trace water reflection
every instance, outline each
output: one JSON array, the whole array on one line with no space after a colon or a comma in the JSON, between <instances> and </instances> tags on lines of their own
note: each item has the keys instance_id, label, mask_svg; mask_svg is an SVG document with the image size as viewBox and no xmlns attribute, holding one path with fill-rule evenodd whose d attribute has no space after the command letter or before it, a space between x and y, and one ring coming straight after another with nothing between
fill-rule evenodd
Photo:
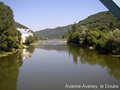
<instances>
[{"instance_id":1,"label":"water reflection","mask_svg":"<svg viewBox=\"0 0 120 90\"><path fill-rule=\"evenodd\" d=\"M107 55L102 55L95 52L97 51L90 51L89 49L85 48L83 48L75 46L67 45L68 50L69 54L69 55L73 55L73 59L76 65L79 57L80 58L80 62L83 64L87 63L91 65L96 65L97 64L104 68L105 66L107 69L107 71L111 77L113 77L118 80L120 79L120 59L119 58L115 58L111 56Z\"/></svg>"},{"instance_id":2,"label":"water reflection","mask_svg":"<svg viewBox=\"0 0 120 90\"><path fill-rule=\"evenodd\" d=\"M22 52L22 57L23 61L25 59L30 59L32 57L33 51L34 53L35 47L34 46L30 46L26 49L23 49Z\"/></svg>"},{"instance_id":3,"label":"water reflection","mask_svg":"<svg viewBox=\"0 0 120 90\"><path fill-rule=\"evenodd\" d=\"M46 50L50 50L63 51L67 51L67 49L66 44L64 44L52 45L47 43L47 45L40 45L35 48L38 48Z\"/></svg>"},{"instance_id":4,"label":"water reflection","mask_svg":"<svg viewBox=\"0 0 120 90\"><path fill-rule=\"evenodd\" d=\"M19 73L19 69L18 68L22 66L23 62L22 63L22 58L21 51L12 55L10 55L6 57L1 57L0 60L0 90L16 90L17 86L17 82Z\"/></svg>"},{"instance_id":5,"label":"water reflection","mask_svg":"<svg viewBox=\"0 0 120 90\"><path fill-rule=\"evenodd\" d=\"M19 74L19 70L18 68L22 66L23 62L22 60L24 59L31 58L32 55L35 49L35 48L34 46L30 46L29 48L21 50L18 52L12 55L10 55L6 57L1 57L0 60L0 90L17 90L17 82Z\"/></svg>"}]
</instances>

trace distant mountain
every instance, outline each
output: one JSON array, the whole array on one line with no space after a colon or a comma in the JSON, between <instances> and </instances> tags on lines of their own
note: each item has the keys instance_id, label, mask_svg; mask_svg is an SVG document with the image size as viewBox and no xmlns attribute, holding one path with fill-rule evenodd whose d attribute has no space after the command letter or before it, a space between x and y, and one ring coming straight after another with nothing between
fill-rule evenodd
<instances>
[{"instance_id":1,"label":"distant mountain","mask_svg":"<svg viewBox=\"0 0 120 90\"><path fill-rule=\"evenodd\" d=\"M18 27L21 28L27 29L29 28L17 22L15 22L16 28Z\"/></svg>"},{"instance_id":2,"label":"distant mountain","mask_svg":"<svg viewBox=\"0 0 120 90\"><path fill-rule=\"evenodd\" d=\"M78 21L78 26L84 25L88 28L92 28L97 27L103 25L107 27L111 26L110 25L110 21L111 22L114 24L118 23L120 21L109 11L104 11L106 12L102 12L92 15L85 19L79 22Z\"/></svg>"},{"instance_id":3,"label":"distant mountain","mask_svg":"<svg viewBox=\"0 0 120 90\"><path fill-rule=\"evenodd\" d=\"M44 37L59 38L57 37L62 36L69 30L67 29L72 27L72 23L71 25L69 25L61 27L57 27L53 29L49 29L49 28L42 30L34 32L41 36Z\"/></svg>"},{"instance_id":4,"label":"distant mountain","mask_svg":"<svg viewBox=\"0 0 120 90\"><path fill-rule=\"evenodd\" d=\"M78 22L78 27L82 25L84 25L88 28L92 28L97 27L103 25L107 27L109 27L111 22L114 24L118 23L120 21L109 11L103 11L105 12L100 12L96 14L90 16L83 20ZM69 30L67 29L72 27L72 24L67 26L62 27L58 27L53 29L48 29L50 28L42 30L34 32L41 36L43 37L47 37L58 38L60 36L62 36Z\"/></svg>"}]
</instances>

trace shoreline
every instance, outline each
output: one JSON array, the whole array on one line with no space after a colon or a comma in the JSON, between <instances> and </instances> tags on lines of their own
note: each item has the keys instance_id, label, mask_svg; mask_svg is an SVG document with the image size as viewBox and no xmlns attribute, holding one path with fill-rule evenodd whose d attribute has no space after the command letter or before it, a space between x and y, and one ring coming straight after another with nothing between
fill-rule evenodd
<instances>
[{"instance_id":1,"label":"shoreline","mask_svg":"<svg viewBox=\"0 0 120 90\"><path fill-rule=\"evenodd\" d=\"M4 52L2 55L0 52L0 58L3 57L16 53L20 50L18 49L14 50L16 51L8 52Z\"/></svg>"},{"instance_id":2,"label":"shoreline","mask_svg":"<svg viewBox=\"0 0 120 90\"><path fill-rule=\"evenodd\" d=\"M116 58L120 58L120 55L116 55L106 52L102 50L97 50L95 49L91 46L86 45L82 45L78 44L70 43L67 42L67 44L77 46L85 48L88 48L89 50L98 51L99 54L109 55Z\"/></svg>"},{"instance_id":3,"label":"shoreline","mask_svg":"<svg viewBox=\"0 0 120 90\"><path fill-rule=\"evenodd\" d=\"M16 53L21 49L15 49L14 51L8 52L0 53L0 58L3 57L5 57L12 54ZM43 44L45 42L34 42L36 43L31 43L30 46L35 46ZM26 48L25 49L28 47L24 45L22 45Z\"/></svg>"},{"instance_id":4,"label":"shoreline","mask_svg":"<svg viewBox=\"0 0 120 90\"><path fill-rule=\"evenodd\" d=\"M29 44L31 46L35 46L40 45L46 43L44 42L36 42Z\"/></svg>"},{"instance_id":5,"label":"shoreline","mask_svg":"<svg viewBox=\"0 0 120 90\"><path fill-rule=\"evenodd\" d=\"M39 41L42 42L44 43L42 44L50 42L54 42L65 43L63 42L67 43L67 41L66 40L62 40L56 41L52 40L54 41Z\"/></svg>"}]
</instances>

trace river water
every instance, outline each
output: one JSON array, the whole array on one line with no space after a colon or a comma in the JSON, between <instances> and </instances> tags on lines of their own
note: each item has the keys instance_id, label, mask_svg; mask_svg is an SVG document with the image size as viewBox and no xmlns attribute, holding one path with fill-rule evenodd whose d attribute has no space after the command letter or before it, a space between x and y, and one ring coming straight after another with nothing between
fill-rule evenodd
<instances>
[{"instance_id":1,"label":"river water","mask_svg":"<svg viewBox=\"0 0 120 90\"><path fill-rule=\"evenodd\" d=\"M111 56L107 55L103 55L96 52L97 51L92 51L87 48L83 48L76 46L67 45L66 43L62 42L57 42L57 40L53 41L51 40L42 45L40 45L36 47L31 47L27 49L22 50L19 52L15 54L0 58L0 90L95 90L93 89L102 90L120 90L120 60L119 58L115 58Z\"/></svg>"}]
</instances>

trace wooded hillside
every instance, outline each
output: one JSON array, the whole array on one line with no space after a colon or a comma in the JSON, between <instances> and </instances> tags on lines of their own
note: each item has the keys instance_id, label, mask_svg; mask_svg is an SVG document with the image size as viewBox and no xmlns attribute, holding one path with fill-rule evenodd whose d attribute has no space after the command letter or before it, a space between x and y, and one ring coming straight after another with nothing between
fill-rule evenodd
<instances>
[{"instance_id":1,"label":"wooded hillside","mask_svg":"<svg viewBox=\"0 0 120 90\"><path fill-rule=\"evenodd\" d=\"M53 29L48 29L50 28L42 30L34 32L41 36L44 37L59 38L57 37L62 36L69 30L67 29L72 27L72 25L67 25L69 26L57 27Z\"/></svg>"},{"instance_id":2,"label":"wooded hillside","mask_svg":"<svg viewBox=\"0 0 120 90\"><path fill-rule=\"evenodd\" d=\"M78 26L84 25L88 28L92 28L96 27L104 25L103 26L109 27L110 23L111 22L115 24L119 22L119 20L109 11L104 11L106 12L101 12L90 16L83 20L78 22Z\"/></svg>"},{"instance_id":3,"label":"wooded hillside","mask_svg":"<svg viewBox=\"0 0 120 90\"><path fill-rule=\"evenodd\" d=\"M81 21L79 21L77 25L78 25L78 27L82 25L87 27L88 29L91 28L98 27L99 26L103 26L101 25L108 27L109 27L111 22L114 24L118 23L120 21L109 11L103 11L105 12L100 12L96 14L92 15ZM53 28L55 29L48 29L50 28L42 30L34 32L43 37L45 37L59 38L59 36L62 36L69 30L67 29L72 27L72 25L68 25L68 26Z\"/></svg>"}]
</instances>

